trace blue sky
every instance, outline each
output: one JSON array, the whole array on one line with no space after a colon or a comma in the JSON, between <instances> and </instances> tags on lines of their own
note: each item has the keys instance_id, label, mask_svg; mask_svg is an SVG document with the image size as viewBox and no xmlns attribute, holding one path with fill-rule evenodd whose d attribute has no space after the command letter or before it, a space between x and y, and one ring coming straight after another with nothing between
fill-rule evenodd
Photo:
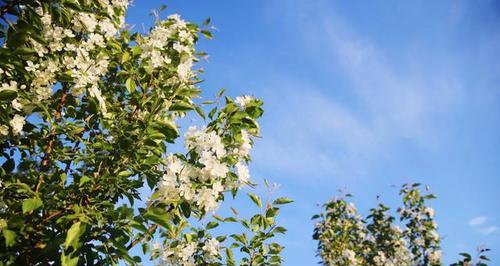
<instances>
[{"instance_id":1,"label":"blue sky","mask_svg":"<svg viewBox=\"0 0 500 266\"><path fill-rule=\"evenodd\" d=\"M201 86L208 98L224 86L230 95L250 94L265 100L265 113L262 123L262 139L257 140L251 169L254 180L259 181L264 177L281 184L278 194L292 197L297 202L282 211L281 222L290 230L284 239L286 265L314 265L317 261L314 255L315 245L311 238L312 228L311 216L320 209L316 205L329 199L341 188L351 192L359 209L364 213L376 203L375 197L380 194L383 201L393 206L398 206L397 187L406 182L428 183L439 198L432 203L436 210L445 261L450 262L462 251L473 252L478 245L485 245L494 249L489 255L497 265L500 260L500 137L500 3L493 1L328 1L324 0L198 1L136 1L129 11L128 24L150 25L149 11L166 3L168 7L166 13L180 13L185 19L200 23L209 16L216 28L214 41L202 41L199 48L210 54L209 62L204 64L206 81Z\"/></svg>"}]
</instances>

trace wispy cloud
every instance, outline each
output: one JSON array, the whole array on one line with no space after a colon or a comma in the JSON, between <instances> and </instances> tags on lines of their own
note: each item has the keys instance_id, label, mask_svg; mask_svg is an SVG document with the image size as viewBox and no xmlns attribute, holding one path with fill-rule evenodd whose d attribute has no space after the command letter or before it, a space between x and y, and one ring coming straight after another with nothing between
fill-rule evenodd
<instances>
[{"instance_id":1,"label":"wispy cloud","mask_svg":"<svg viewBox=\"0 0 500 266\"><path fill-rule=\"evenodd\" d=\"M482 234L489 235L497 231L498 229L498 227L496 226L487 226L489 227L480 228L479 230Z\"/></svg>"},{"instance_id":2,"label":"wispy cloud","mask_svg":"<svg viewBox=\"0 0 500 266\"><path fill-rule=\"evenodd\" d=\"M326 75L339 75L346 91L341 91L336 87L338 82L332 81L328 87L320 87L308 77L302 78L285 74L277 74L267 90L269 95L263 96L270 102L276 102L280 105L270 107L272 122L268 125L272 130L266 133L257 157L262 160L257 164L280 169L297 175L306 174L308 180L312 176L323 176L329 173L335 173L337 177L345 175L351 177L364 175L372 164L379 162L403 141L417 144L422 149L434 149L440 145L440 133L438 119L451 111L462 98L462 90L460 82L452 76L442 75L424 75L410 66L392 62L389 53L372 40L363 37L345 20L320 2L312 4L308 1L291 1L295 4L289 6L286 25L296 27L303 44L303 49L308 50L318 68L322 69ZM276 153L285 155L277 158ZM286 88L281 91L274 88Z\"/></svg>"},{"instance_id":3,"label":"wispy cloud","mask_svg":"<svg viewBox=\"0 0 500 266\"><path fill-rule=\"evenodd\" d=\"M469 221L469 225L472 227L474 227L482 225L487 221L487 217L485 216L478 216L473 218Z\"/></svg>"},{"instance_id":4,"label":"wispy cloud","mask_svg":"<svg viewBox=\"0 0 500 266\"><path fill-rule=\"evenodd\" d=\"M498 230L498 227L494 225L487 225L488 218L485 216L478 216L469 220L469 226L470 226L474 229L482 234L487 235L494 233Z\"/></svg>"}]
</instances>

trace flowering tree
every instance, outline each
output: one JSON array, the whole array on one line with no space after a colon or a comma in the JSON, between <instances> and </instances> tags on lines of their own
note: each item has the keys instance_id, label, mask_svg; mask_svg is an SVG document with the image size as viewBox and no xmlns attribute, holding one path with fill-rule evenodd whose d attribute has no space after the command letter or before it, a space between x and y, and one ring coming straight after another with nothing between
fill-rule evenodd
<instances>
[{"instance_id":1,"label":"flowering tree","mask_svg":"<svg viewBox=\"0 0 500 266\"><path fill-rule=\"evenodd\" d=\"M434 210L426 204L428 200L436 197L432 194L421 192L419 184L406 184L399 190L403 200L403 206L398 209L400 224L395 222L396 218L390 214L390 208L381 203L376 207L371 209L369 214L366 218L360 217L353 203L346 202L346 198L352 196L346 193L345 198L335 198L324 205L325 211L312 217L317 221L312 238L318 241L317 255L321 258L321 263L325 265L353 266L358 265L374 265L415 266L442 265L441 259L440 238L437 232L437 225L434 219ZM472 262L471 255L462 252L463 259L451 265L483 266L488 259L484 254L488 249L481 249L477 262Z\"/></svg>"},{"instance_id":2,"label":"flowering tree","mask_svg":"<svg viewBox=\"0 0 500 266\"><path fill-rule=\"evenodd\" d=\"M250 193L250 198L262 211L246 219L235 214L224 218L213 214L227 195L235 196L242 186L253 186L247 166L254 137L259 135L258 119L263 114L262 101L248 96L238 97L234 100L219 93L214 101L195 103L201 92L197 85L200 81L195 65L205 54L194 49L200 33L211 39L207 20L201 28L174 15L162 20L158 16L147 35L128 31L124 19L128 0L5 0L0 3L0 41L3 45L0 49L0 228L2 236L0 243L0 265L33 265L60 264L65 265L137 263L142 259L129 251L140 244L146 256L165 265L235 265L238 260L241 265L280 265L282 246L270 240L275 234L286 232L274 221L281 205L292 201L283 197L264 205L258 196ZM213 230L221 223L240 223L244 230L228 236L216 234ZM190 127L182 133L181 120L192 113L201 117L206 124ZM170 153L170 146L180 140L184 142L184 152ZM147 198L139 190L149 186L153 194Z\"/></svg>"}]
</instances>

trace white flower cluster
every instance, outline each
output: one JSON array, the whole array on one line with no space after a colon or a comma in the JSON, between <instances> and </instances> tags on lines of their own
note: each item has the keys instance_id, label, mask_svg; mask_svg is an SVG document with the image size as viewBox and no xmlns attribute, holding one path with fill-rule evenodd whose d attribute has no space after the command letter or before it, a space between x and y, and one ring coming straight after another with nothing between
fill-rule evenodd
<instances>
[{"instance_id":1,"label":"white flower cluster","mask_svg":"<svg viewBox=\"0 0 500 266\"><path fill-rule=\"evenodd\" d=\"M161 169L165 172L159 183L158 190L160 197L163 201L176 201L181 199L195 204L207 212L214 212L219 206L219 196L225 191L236 186L243 186L249 182L250 176L248 168L244 160L251 146L251 140L246 131L242 131L243 141L237 149L232 149L238 153L229 152L223 143L221 137L214 131L208 130L205 128L199 129L191 126L185 135L185 147L190 151L196 153L197 164L190 163L172 154L167 157L164 169ZM233 167L239 179L236 184L226 177ZM232 156L240 159L234 166L226 162L226 156Z\"/></svg>"},{"instance_id":2,"label":"white flower cluster","mask_svg":"<svg viewBox=\"0 0 500 266\"><path fill-rule=\"evenodd\" d=\"M106 14L79 12L68 9L72 18L71 27L65 28L58 26L58 22L52 18L51 14L40 8L36 10L41 22L41 37L45 40L44 45L33 38L28 39L37 56L30 60L26 61L24 69L31 75L26 85L20 85L15 81L7 79L16 74L11 72L13 68L0 69L0 90L24 91L17 98L11 101L11 107L17 112L7 124L0 125L0 136L8 135L10 130L15 135L19 135L22 131L25 121L22 102L39 102L47 99L52 96L54 85L59 82L57 76L63 73L72 78L71 93L76 96L82 96L88 89L88 95L97 99L102 113L106 115L107 111L105 99L99 87L99 80L107 73L108 65L108 56L99 49L105 47L108 40L114 38L124 24L125 12L128 5L128 0L100 0L95 3L100 5L98 11L105 10Z\"/></svg>"},{"instance_id":3,"label":"white flower cluster","mask_svg":"<svg viewBox=\"0 0 500 266\"><path fill-rule=\"evenodd\" d=\"M210 239L205 242L203 249L203 250L208 253L208 255L212 256L216 256L219 255L219 246L220 244L217 239L213 238Z\"/></svg>"},{"instance_id":4,"label":"white flower cluster","mask_svg":"<svg viewBox=\"0 0 500 266\"><path fill-rule=\"evenodd\" d=\"M5 136L9 134L9 125L14 135L19 135L22 131L23 127L25 123L25 117L18 114L15 114L13 118L10 121L8 125L0 125L0 136ZM0 88L0 92L6 90L17 92L18 90L18 85L16 81L10 81L9 83L5 83L1 84ZM10 103L13 109L17 111L22 111L23 106L17 99L13 99ZM25 89L24 84L19 88Z\"/></svg>"},{"instance_id":5,"label":"white flower cluster","mask_svg":"<svg viewBox=\"0 0 500 266\"><path fill-rule=\"evenodd\" d=\"M240 105L241 108L245 108L247 104L251 102L254 98L253 97L248 95L243 95L245 96L239 96L235 98L235 102L239 105Z\"/></svg>"},{"instance_id":6,"label":"white flower cluster","mask_svg":"<svg viewBox=\"0 0 500 266\"><path fill-rule=\"evenodd\" d=\"M192 242L188 243L181 243L174 247L173 248L166 244L161 251L162 259L161 258L162 265L183 266L192 266L196 265L193 258L195 253L197 253L198 249L197 242ZM208 262L210 259L219 255L220 244L215 238L211 238L206 240L203 246L200 251L202 250L204 258ZM160 249L159 243L154 249Z\"/></svg>"},{"instance_id":7,"label":"white flower cluster","mask_svg":"<svg viewBox=\"0 0 500 266\"><path fill-rule=\"evenodd\" d=\"M383 246L390 247L391 253L386 253L383 251L372 251L377 254L373 259L373 263L377 266L397 266L410 265L410 254L407 248L407 241L403 238L403 233L399 226L391 226L390 238L384 240ZM372 235L368 240L373 243L376 241Z\"/></svg>"},{"instance_id":8,"label":"white flower cluster","mask_svg":"<svg viewBox=\"0 0 500 266\"><path fill-rule=\"evenodd\" d=\"M194 266L195 264L193 260L193 255L196 251L197 247L195 242L190 243L182 244L177 245L174 249L167 246L162 250L162 265L183 266Z\"/></svg>"},{"instance_id":9,"label":"white flower cluster","mask_svg":"<svg viewBox=\"0 0 500 266\"><path fill-rule=\"evenodd\" d=\"M342 252L342 256L338 258L339 260L339 265L345 265L354 266L359 265L358 262L357 258L356 260L356 255L354 251L347 249Z\"/></svg>"},{"instance_id":10,"label":"white flower cluster","mask_svg":"<svg viewBox=\"0 0 500 266\"><path fill-rule=\"evenodd\" d=\"M409 246L411 251L412 249L411 260L415 263L422 263L422 260L429 265L441 265L441 251L439 245L440 237L437 231L437 223L433 220L434 214L434 209L423 205L420 200L422 196L418 193L415 193L416 190L411 190L406 194L407 198L403 207L398 210L403 220L407 221L407 227L403 234L409 239Z\"/></svg>"},{"instance_id":11,"label":"white flower cluster","mask_svg":"<svg viewBox=\"0 0 500 266\"><path fill-rule=\"evenodd\" d=\"M88 88L89 95L96 98L103 113L107 112L106 105L98 84L101 77L107 73L108 65L108 56L98 48L106 47L106 41L114 38L124 24L124 14L129 1L123 0L99 0L102 9L107 11L107 16L92 13L72 12L72 24L70 28L65 28L58 26L49 13L44 12L40 7L37 11L41 18L43 29L43 37L47 44L42 44L31 38L32 44L39 57L35 62L27 60L25 69L32 74L33 78L30 85L36 95L36 100L41 101L47 99L52 95L52 88L57 81L55 76L59 73L65 73L73 78L74 85L71 89L72 95L81 96ZM54 58L51 54L59 54L60 60Z\"/></svg>"},{"instance_id":12,"label":"white flower cluster","mask_svg":"<svg viewBox=\"0 0 500 266\"><path fill-rule=\"evenodd\" d=\"M328 265L350 265L348 266L362 265L361 261L361 257L357 256L356 251L361 246L367 235L362 218L358 213L354 204L345 202L342 198L335 198L326 204L327 212L322 214L323 219L315 225L315 239L319 240L319 249L318 253Z\"/></svg>"},{"instance_id":13,"label":"white flower cluster","mask_svg":"<svg viewBox=\"0 0 500 266\"><path fill-rule=\"evenodd\" d=\"M168 20L162 22L152 30L148 37L144 38L144 40L140 45L142 49L142 53L141 57L143 61L149 62L154 69L158 68L166 64L171 64L174 57L179 58L177 65L177 76L174 80L178 79L182 82L187 82L192 76L191 68L195 59L194 54L194 37L197 33L190 29L189 29L185 21L181 19L179 15L176 14L168 16Z\"/></svg>"}]
</instances>

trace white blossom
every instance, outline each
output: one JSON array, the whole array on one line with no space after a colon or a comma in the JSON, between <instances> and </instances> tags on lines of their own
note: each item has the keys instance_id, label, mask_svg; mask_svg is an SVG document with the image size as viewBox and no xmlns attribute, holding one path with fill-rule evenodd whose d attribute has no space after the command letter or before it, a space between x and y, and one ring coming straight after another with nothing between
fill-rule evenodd
<instances>
[{"instance_id":1,"label":"white blossom","mask_svg":"<svg viewBox=\"0 0 500 266\"><path fill-rule=\"evenodd\" d=\"M426 207L424 210L424 212L429 218L433 218L434 214L434 209L430 207Z\"/></svg>"},{"instance_id":2,"label":"white blossom","mask_svg":"<svg viewBox=\"0 0 500 266\"><path fill-rule=\"evenodd\" d=\"M219 243L216 238L212 238L208 240L203 247L203 250L207 252L212 256L217 256L219 253Z\"/></svg>"},{"instance_id":3,"label":"white blossom","mask_svg":"<svg viewBox=\"0 0 500 266\"><path fill-rule=\"evenodd\" d=\"M12 128L14 135L19 135L22 131L23 127L25 123L25 118L22 116L16 114L9 123Z\"/></svg>"},{"instance_id":4,"label":"white blossom","mask_svg":"<svg viewBox=\"0 0 500 266\"><path fill-rule=\"evenodd\" d=\"M254 99L253 97L248 95L243 95L245 96L240 96L236 97L235 102L241 106L243 108Z\"/></svg>"},{"instance_id":5,"label":"white blossom","mask_svg":"<svg viewBox=\"0 0 500 266\"><path fill-rule=\"evenodd\" d=\"M249 153L252 147L251 142L250 136L246 130L242 130L241 133L242 142L238 150L239 155L244 156L248 156Z\"/></svg>"},{"instance_id":6,"label":"white blossom","mask_svg":"<svg viewBox=\"0 0 500 266\"><path fill-rule=\"evenodd\" d=\"M196 250L196 243L192 242L192 243L187 244L180 250L179 257L184 261L188 261L194 253Z\"/></svg>"},{"instance_id":7,"label":"white blossom","mask_svg":"<svg viewBox=\"0 0 500 266\"><path fill-rule=\"evenodd\" d=\"M0 91L5 90L12 90L17 91L18 89L17 82L15 81L11 81L8 83L3 83L1 87L0 86Z\"/></svg>"},{"instance_id":8,"label":"white blossom","mask_svg":"<svg viewBox=\"0 0 500 266\"><path fill-rule=\"evenodd\" d=\"M244 183L248 183L250 179L250 175L248 167L242 162L240 160L235 166L237 175L238 175L240 182Z\"/></svg>"},{"instance_id":9,"label":"white blossom","mask_svg":"<svg viewBox=\"0 0 500 266\"><path fill-rule=\"evenodd\" d=\"M0 136L5 136L9 134L9 127L5 125L0 125Z\"/></svg>"},{"instance_id":10,"label":"white blossom","mask_svg":"<svg viewBox=\"0 0 500 266\"><path fill-rule=\"evenodd\" d=\"M202 187L198 192L197 197L197 201L199 206L203 208L207 213L210 212L214 212L219 206L219 202L217 201L218 197L218 192L217 194L211 189L206 187Z\"/></svg>"},{"instance_id":11,"label":"white blossom","mask_svg":"<svg viewBox=\"0 0 500 266\"><path fill-rule=\"evenodd\" d=\"M21 111L23 107L23 106L17 99L13 99L11 103L13 108L18 111Z\"/></svg>"},{"instance_id":12,"label":"white blossom","mask_svg":"<svg viewBox=\"0 0 500 266\"><path fill-rule=\"evenodd\" d=\"M345 262L346 261L348 264L349 265L357 265L356 255L354 251L347 249L346 249L342 252L342 256Z\"/></svg>"},{"instance_id":13,"label":"white blossom","mask_svg":"<svg viewBox=\"0 0 500 266\"><path fill-rule=\"evenodd\" d=\"M440 263L442 255L442 254L441 250L435 250L428 253L428 260L432 263Z\"/></svg>"}]
</instances>

